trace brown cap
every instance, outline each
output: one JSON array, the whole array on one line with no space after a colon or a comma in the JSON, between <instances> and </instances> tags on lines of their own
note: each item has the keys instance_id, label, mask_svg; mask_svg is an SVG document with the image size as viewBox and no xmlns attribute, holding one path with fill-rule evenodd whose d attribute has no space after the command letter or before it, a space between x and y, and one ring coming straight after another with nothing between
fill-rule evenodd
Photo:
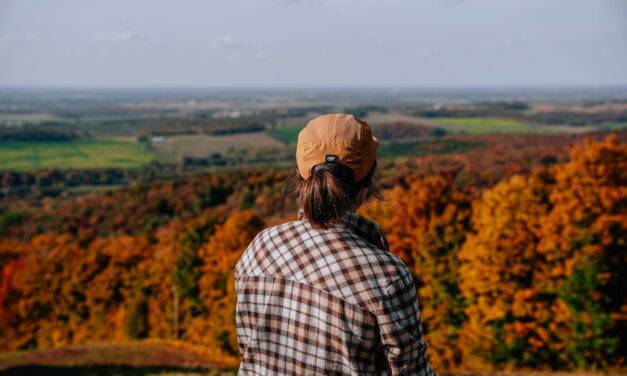
<instances>
[{"instance_id":1,"label":"brown cap","mask_svg":"<svg viewBox=\"0 0 627 376\"><path fill-rule=\"evenodd\" d=\"M378 140L372 136L370 126L363 120L348 114L326 114L318 117L310 121L304 129L299 133L296 154L297 165L299 172L303 179L308 179L311 175L312 168L317 165L328 162L334 162L353 169L356 183L365 178L375 164L377 151L379 144Z\"/></svg>"}]
</instances>

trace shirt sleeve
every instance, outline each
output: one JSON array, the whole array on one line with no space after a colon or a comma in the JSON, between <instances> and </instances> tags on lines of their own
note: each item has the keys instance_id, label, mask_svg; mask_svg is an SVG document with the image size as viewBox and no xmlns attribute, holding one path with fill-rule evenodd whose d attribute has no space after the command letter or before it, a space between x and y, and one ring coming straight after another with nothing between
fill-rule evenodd
<instances>
[{"instance_id":1,"label":"shirt sleeve","mask_svg":"<svg viewBox=\"0 0 627 376\"><path fill-rule=\"evenodd\" d=\"M386 298L382 303L381 310L377 317L383 354L388 363L392 375L400 375L407 376L411 375L426 376L436 375L431 368L426 351L428 346L424 340L416 292L410 272L405 268L394 283L388 286Z\"/></svg>"}]
</instances>

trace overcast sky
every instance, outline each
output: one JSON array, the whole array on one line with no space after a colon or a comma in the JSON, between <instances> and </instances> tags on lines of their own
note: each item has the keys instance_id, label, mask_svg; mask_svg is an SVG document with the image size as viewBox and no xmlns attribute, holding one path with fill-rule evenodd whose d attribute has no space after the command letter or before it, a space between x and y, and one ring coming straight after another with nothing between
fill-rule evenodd
<instances>
[{"instance_id":1,"label":"overcast sky","mask_svg":"<svg viewBox=\"0 0 627 376\"><path fill-rule=\"evenodd\" d=\"M0 0L0 86L129 87L345 87L372 86L415 87L627 85L627 0L197 0L14 0Z\"/></svg>"}]
</instances>

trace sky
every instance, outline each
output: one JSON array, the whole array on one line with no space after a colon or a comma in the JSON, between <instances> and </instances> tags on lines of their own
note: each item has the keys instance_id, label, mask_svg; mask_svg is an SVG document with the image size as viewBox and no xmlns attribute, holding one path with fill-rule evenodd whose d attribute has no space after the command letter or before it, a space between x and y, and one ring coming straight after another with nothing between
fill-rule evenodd
<instances>
[{"instance_id":1,"label":"sky","mask_svg":"<svg viewBox=\"0 0 627 376\"><path fill-rule=\"evenodd\" d=\"M201 88L274 87L490 87L531 86L556 87L627 85L627 1L623 0L175 0L0 0L0 86L8 87Z\"/></svg>"}]
</instances>

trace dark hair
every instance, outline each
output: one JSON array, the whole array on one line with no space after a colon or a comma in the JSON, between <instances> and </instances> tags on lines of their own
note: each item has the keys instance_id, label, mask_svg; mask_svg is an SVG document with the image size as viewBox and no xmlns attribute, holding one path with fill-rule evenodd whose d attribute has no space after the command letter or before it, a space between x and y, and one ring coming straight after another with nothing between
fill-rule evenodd
<instances>
[{"instance_id":1,"label":"dark hair","mask_svg":"<svg viewBox=\"0 0 627 376\"><path fill-rule=\"evenodd\" d=\"M354 210L370 197L382 198L373 183L373 175L376 164L362 180L354 183L354 174L351 168L336 163L325 163L313 166L311 176L306 180L301 177L296 168L295 172L297 181L293 189L292 194L298 201L304 217L315 228L327 229L330 225L341 222L342 218L346 213Z\"/></svg>"}]
</instances>

